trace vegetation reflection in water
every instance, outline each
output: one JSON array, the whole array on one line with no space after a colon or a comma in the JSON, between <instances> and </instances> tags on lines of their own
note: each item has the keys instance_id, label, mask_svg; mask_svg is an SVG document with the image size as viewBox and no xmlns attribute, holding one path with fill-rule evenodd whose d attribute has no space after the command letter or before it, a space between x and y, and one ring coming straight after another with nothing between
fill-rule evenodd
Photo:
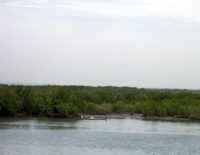
<instances>
[{"instance_id":1,"label":"vegetation reflection in water","mask_svg":"<svg viewBox=\"0 0 200 155\"><path fill-rule=\"evenodd\" d=\"M21 130L76 130L81 129L79 130L84 130L84 128L79 128L74 125L77 121L78 120L72 119L74 120L58 119L53 119L38 117L30 117L28 118L0 118L0 129L4 129Z\"/></svg>"},{"instance_id":2,"label":"vegetation reflection in water","mask_svg":"<svg viewBox=\"0 0 200 155\"><path fill-rule=\"evenodd\" d=\"M41 118L37 117L37 118L32 117L34 118L29 117L31 118L0 118L0 129L5 130L71 130L94 131L116 132L139 133L156 133L179 134L200 134L200 124L198 121L178 120L180 121L174 120L150 120L148 119L128 117L124 118L108 118L108 120L107 121L103 120L88 120L66 119L57 119Z\"/></svg>"},{"instance_id":3,"label":"vegetation reflection in water","mask_svg":"<svg viewBox=\"0 0 200 155\"><path fill-rule=\"evenodd\" d=\"M41 126L37 125L39 126L34 126L34 130L76 130L80 129L81 130L85 130L85 128L81 128L75 127L71 126L73 127L56 126ZM31 126L27 125L5 125L7 126L3 125L0 125L0 129L7 129L22 130L31 130L29 129L33 130L33 128Z\"/></svg>"},{"instance_id":4,"label":"vegetation reflection in water","mask_svg":"<svg viewBox=\"0 0 200 155\"><path fill-rule=\"evenodd\" d=\"M81 154L83 155L92 154L98 155L103 154L108 155L124 154L128 155L137 154L141 155L146 154L198 154L200 151L199 144L200 146L200 129L199 122L183 121L145 120L141 118L125 117L127 118L116 118L116 116L107 120L98 120L94 121L90 120L61 119L35 118L0 118L0 154L18 154L22 155L31 154Z\"/></svg>"}]
</instances>

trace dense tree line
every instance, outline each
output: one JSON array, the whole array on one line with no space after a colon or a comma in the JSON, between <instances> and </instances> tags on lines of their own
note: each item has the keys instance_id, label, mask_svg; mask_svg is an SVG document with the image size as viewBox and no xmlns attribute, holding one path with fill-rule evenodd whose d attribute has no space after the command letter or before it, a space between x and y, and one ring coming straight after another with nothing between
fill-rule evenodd
<instances>
[{"instance_id":1,"label":"dense tree line","mask_svg":"<svg viewBox=\"0 0 200 155\"><path fill-rule=\"evenodd\" d=\"M0 116L15 115L16 113L39 114L50 114L54 113L67 114L74 114L82 112L85 113L94 113L98 114L115 112L118 113L130 112L131 113L142 113L147 116L150 115L164 116L168 115L172 116L176 115L180 115L184 117L200 119L200 91L178 90L167 90L162 89L158 90L152 89L140 89L129 87L114 87L110 86L104 87L75 86L50 86L52 85L40 86L4 85L0 85Z\"/></svg>"}]
</instances>

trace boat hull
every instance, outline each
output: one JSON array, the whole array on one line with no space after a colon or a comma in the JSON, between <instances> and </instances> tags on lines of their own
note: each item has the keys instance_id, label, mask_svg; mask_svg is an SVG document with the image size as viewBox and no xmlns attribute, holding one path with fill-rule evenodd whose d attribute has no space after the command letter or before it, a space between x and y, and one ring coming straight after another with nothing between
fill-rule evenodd
<instances>
[{"instance_id":1,"label":"boat hull","mask_svg":"<svg viewBox=\"0 0 200 155\"><path fill-rule=\"evenodd\" d=\"M80 118L80 120L108 120L104 118L92 118L94 119L86 118Z\"/></svg>"}]
</instances>

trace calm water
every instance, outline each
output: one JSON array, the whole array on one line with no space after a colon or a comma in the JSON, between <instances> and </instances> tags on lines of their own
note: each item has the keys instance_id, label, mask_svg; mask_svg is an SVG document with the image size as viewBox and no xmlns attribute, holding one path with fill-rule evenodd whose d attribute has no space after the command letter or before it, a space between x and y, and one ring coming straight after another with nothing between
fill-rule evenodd
<instances>
[{"instance_id":1,"label":"calm water","mask_svg":"<svg viewBox=\"0 0 200 155\"><path fill-rule=\"evenodd\" d=\"M123 154L127 155L131 154L171 154L200 154L200 122L182 121L144 120L140 118L131 117L119 118L109 116L109 120L73 120L65 119L33 118L0 118L0 155L26 155L28 154L35 155L39 154L44 155L48 154L51 155L80 155L78 154L85 155L119 155Z\"/></svg>"}]
</instances>

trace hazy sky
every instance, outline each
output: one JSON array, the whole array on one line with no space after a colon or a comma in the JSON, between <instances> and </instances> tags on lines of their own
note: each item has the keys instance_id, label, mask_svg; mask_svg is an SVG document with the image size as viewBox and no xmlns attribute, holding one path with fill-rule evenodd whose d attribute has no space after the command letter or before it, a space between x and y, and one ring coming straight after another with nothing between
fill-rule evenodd
<instances>
[{"instance_id":1,"label":"hazy sky","mask_svg":"<svg viewBox=\"0 0 200 155\"><path fill-rule=\"evenodd\" d=\"M13 82L43 84L76 85L105 86L109 85L116 86L125 86L151 88L173 88L200 89L200 1L196 0L110 0L21 0L0 0L0 83Z\"/></svg>"}]
</instances>

